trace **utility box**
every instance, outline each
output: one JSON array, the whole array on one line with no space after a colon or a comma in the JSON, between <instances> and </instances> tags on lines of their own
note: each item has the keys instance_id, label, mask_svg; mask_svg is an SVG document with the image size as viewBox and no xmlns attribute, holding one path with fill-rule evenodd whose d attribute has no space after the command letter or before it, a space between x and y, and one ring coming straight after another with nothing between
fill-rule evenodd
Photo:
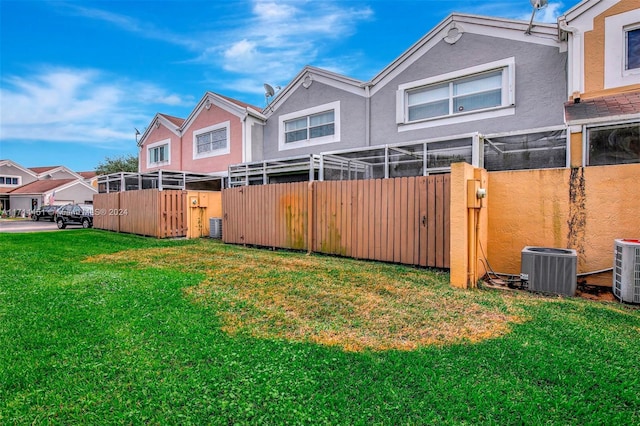
<instances>
[{"instance_id":1,"label":"utility box","mask_svg":"<svg viewBox=\"0 0 640 426\"><path fill-rule=\"evenodd\" d=\"M210 231L210 238L218 239L222 239L222 218L211 218L209 219Z\"/></svg>"},{"instance_id":2,"label":"utility box","mask_svg":"<svg viewBox=\"0 0 640 426\"><path fill-rule=\"evenodd\" d=\"M571 249L558 248L536 247L526 246L521 253L521 279L528 282L528 290L530 291L569 296L575 296L577 284L577 254L575 250Z\"/></svg>"},{"instance_id":3,"label":"utility box","mask_svg":"<svg viewBox=\"0 0 640 426\"><path fill-rule=\"evenodd\" d=\"M640 240L636 239L616 239L614 243L614 262L613 285L613 293L620 301L631 303L640 303Z\"/></svg>"}]
</instances>

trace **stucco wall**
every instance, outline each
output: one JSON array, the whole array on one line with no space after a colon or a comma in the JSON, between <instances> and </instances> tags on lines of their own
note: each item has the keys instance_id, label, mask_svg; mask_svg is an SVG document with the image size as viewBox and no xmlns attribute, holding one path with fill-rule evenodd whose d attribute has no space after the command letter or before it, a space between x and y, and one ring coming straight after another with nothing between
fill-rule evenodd
<instances>
[{"instance_id":1,"label":"stucco wall","mask_svg":"<svg viewBox=\"0 0 640 426\"><path fill-rule=\"evenodd\" d=\"M577 249L578 257L578 273L589 272L612 267L614 238L640 238L640 199L638 195L638 179L640 175L640 164L627 165L590 167L584 168L497 172L490 172L488 180L488 241L487 254L490 264L496 272L519 273L521 251L526 245ZM611 275L587 277L587 282L602 285L611 285Z\"/></svg>"},{"instance_id":2,"label":"stucco wall","mask_svg":"<svg viewBox=\"0 0 640 426\"><path fill-rule=\"evenodd\" d=\"M364 146L365 140L365 98L333 87L314 80L308 90L301 86L288 97L283 105L279 106L275 113L269 117L264 129L264 146L263 153L264 159L272 159L310 154ZM291 149L279 151L278 143L279 121L279 116L336 101L340 101L340 141L321 145L311 145L307 147L296 149Z\"/></svg>"},{"instance_id":3,"label":"stucco wall","mask_svg":"<svg viewBox=\"0 0 640 426\"><path fill-rule=\"evenodd\" d=\"M180 145L180 138L171 131L162 125L157 128L153 128L150 133L140 151L139 156L139 171L143 173L148 171L152 171L160 169L173 170L177 171L182 170ZM157 167L147 167L148 147L153 144L168 139L171 141L170 164Z\"/></svg>"},{"instance_id":4,"label":"stucco wall","mask_svg":"<svg viewBox=\"0 0 640 426\"><path fill-rule=\"evenodd\" d=\"M585 93L582 97L588 97L593 92L601 91L605 89L605 18L636 9L640 7L638 0L622 0L593 19L593 29L584 33L584 87Z\"/></svg>"},{"instance_id":5,"label":"stucco wall","mask_svg":"<svg viewBox=\"0 0 640 426\"><path fill-rule=\"evenodd\" d=\"M529 129L564 124L563 104L565 100L566 82L564 78L557 78L566 74L567 53L560 53L558 48L491 37L469 33L465 33L455 44L451 45L441 41L426 54L376 93L371 100L372 121L371 125L372 145L409 141L474 132L491 133ZM396 95L398 85L508 58L515 57L515 115L408 131L398 132L398 126L395 121Z\"/></svg>"},{"instance_id":6,"label":"stucco wall","mask_svg":"<svg viewBox=\"0 0 640 426\"><path fill-rule=\"evenodd\" d=\"M29 174L18 168L12 166L6 165L0 166L0 176L15 177L19 177L19 185L23 185L37 180L33 175ZM14 185L8 185L0 184L0 187L5 187L14 188L18 186Z\"/></svg>"},{"instance_id":7,"label":"stucco wall","mask_svg":"<svg viewBox=\"0 0 640 426\"><path fill-rule=\"evenodd\" d=\"M488 234L487 229L487 197L478 201L479 208L470 208L468 189L471 181L477 181L480 187L486 189L488 185L487 171L475 168L467 163L454 163L451 168L450 227L450 282L452 286L462 288L475 288L477 281L485 273L484 265L477 259L481 259L481 248L486 247Z\"/></svg>"},{"instance_id":8,"label":"stucco wall","mask_svg":"<svg viewBox=\"0 0 640 426\"><path fill-rule=\"evenodd\" d=\"M58 200L73 200L69 202L78 203L83 203L88 202L92 203L93 195L98 192L79 184L76 184L63 190L57 191L56 190L55 199L56 204L59 204Z\"/></svg>"},{"instance_id":9,"label":"stucco wall","mask_svg":"<svg viewBox=\"0 0 640 426\"><path fill-rule=\"evenodd\" d=\"M229 164L242 163L242 124L239 118L235 115L212 104L210 109L202 108L191 124L184 131L182 135L182 166L181 170L204 173L221 172L227 171ZM193 134L201 129L223 123L229 121L229 154L220 155L196 159L194 159L194 151Z\"/></svg>"}]
</instances>

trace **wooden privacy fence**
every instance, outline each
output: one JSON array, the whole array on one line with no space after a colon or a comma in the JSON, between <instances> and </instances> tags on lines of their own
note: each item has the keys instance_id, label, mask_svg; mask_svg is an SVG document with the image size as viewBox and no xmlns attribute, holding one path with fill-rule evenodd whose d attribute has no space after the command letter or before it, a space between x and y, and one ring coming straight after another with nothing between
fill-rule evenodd
<instances>
[{"instance_id":1,"label":"wooden privacy fence","mask_svg":"<svg viewBox=\"0 0 640 426\"><path fill-rule=\"evenodd\" d=\"M443 268L449 268L449 226L450 174L418 177L349 181L304 182L225 189L222 194L223 222L223 239L225 243L246 244L278 248L301 249L356 258Z\"/></svg>"},{"instance_id":2,"label":"wooden privacy fence","mask_svg":"<svg viewBox=\"0 0 640 426\"><path fill-rule=\"evenodd\" d=\"M186 236L187 228L186 191L178 190L170 190L160 191L156 189L141 190L100 194L94 195L94 228L118 232L131 233L159 238L178 237Z\"/></svg>"}]
</instances>

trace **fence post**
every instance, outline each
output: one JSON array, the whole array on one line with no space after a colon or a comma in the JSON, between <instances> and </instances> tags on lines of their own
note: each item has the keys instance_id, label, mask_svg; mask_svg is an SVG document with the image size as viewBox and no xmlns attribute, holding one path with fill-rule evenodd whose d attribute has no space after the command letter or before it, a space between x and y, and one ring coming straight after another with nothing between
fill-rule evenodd
<instances>
[{"instance_id":1,"label":"fence post","mask_svg":"<svg viewBox=\"0 0 640 426\"><path fill-rule=\"evenodd\" d=\"M314 190L315 182L311 180L308 184L308 188L307 217L307 251L309 255L313 252L314 244L314 219L315 201Z\"/></svg>"},{"instance_id":2,"label":"fence post","mask_svg":"<svg viewBox=\"0 0 640 426\"><path fill-rule=\"evenodd\" d=\"M485 272L479 261L482 257L481 252L478 248L481 243L486 249L487 241L487 216L486 199L477 201L474 187L469 188L470 183L477 182L478 187L487 189L487 172L482 169L477 169L466 163L456 163L451 165L450 226L450 282L452 286L462 288L475 288L478 278ZM472 202L477 202L478 208L471 206Z\"/></svg>"}]
</instances>

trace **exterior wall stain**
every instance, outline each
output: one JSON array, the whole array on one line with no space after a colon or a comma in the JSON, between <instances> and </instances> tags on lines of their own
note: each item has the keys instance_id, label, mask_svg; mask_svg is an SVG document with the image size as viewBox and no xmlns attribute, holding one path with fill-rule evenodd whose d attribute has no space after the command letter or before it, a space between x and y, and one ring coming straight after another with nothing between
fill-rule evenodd
<instances>
[{"instance_id":1,"label":"exterior wall stain","mask_svg":"<svg viewBox=\"0 0 640 426\"><path fill-rule=\"evenodd\" d=\"M575 249L578 255L578 264L581 265L586 261L585 256L585 234L587 219L585 204L586 204L586 190L584 174L584 168L572 168L570 173L569 188L569 215L567 223L568 227L568 232L567 236L568 248Z\"/></svg>"}]
</instances>

